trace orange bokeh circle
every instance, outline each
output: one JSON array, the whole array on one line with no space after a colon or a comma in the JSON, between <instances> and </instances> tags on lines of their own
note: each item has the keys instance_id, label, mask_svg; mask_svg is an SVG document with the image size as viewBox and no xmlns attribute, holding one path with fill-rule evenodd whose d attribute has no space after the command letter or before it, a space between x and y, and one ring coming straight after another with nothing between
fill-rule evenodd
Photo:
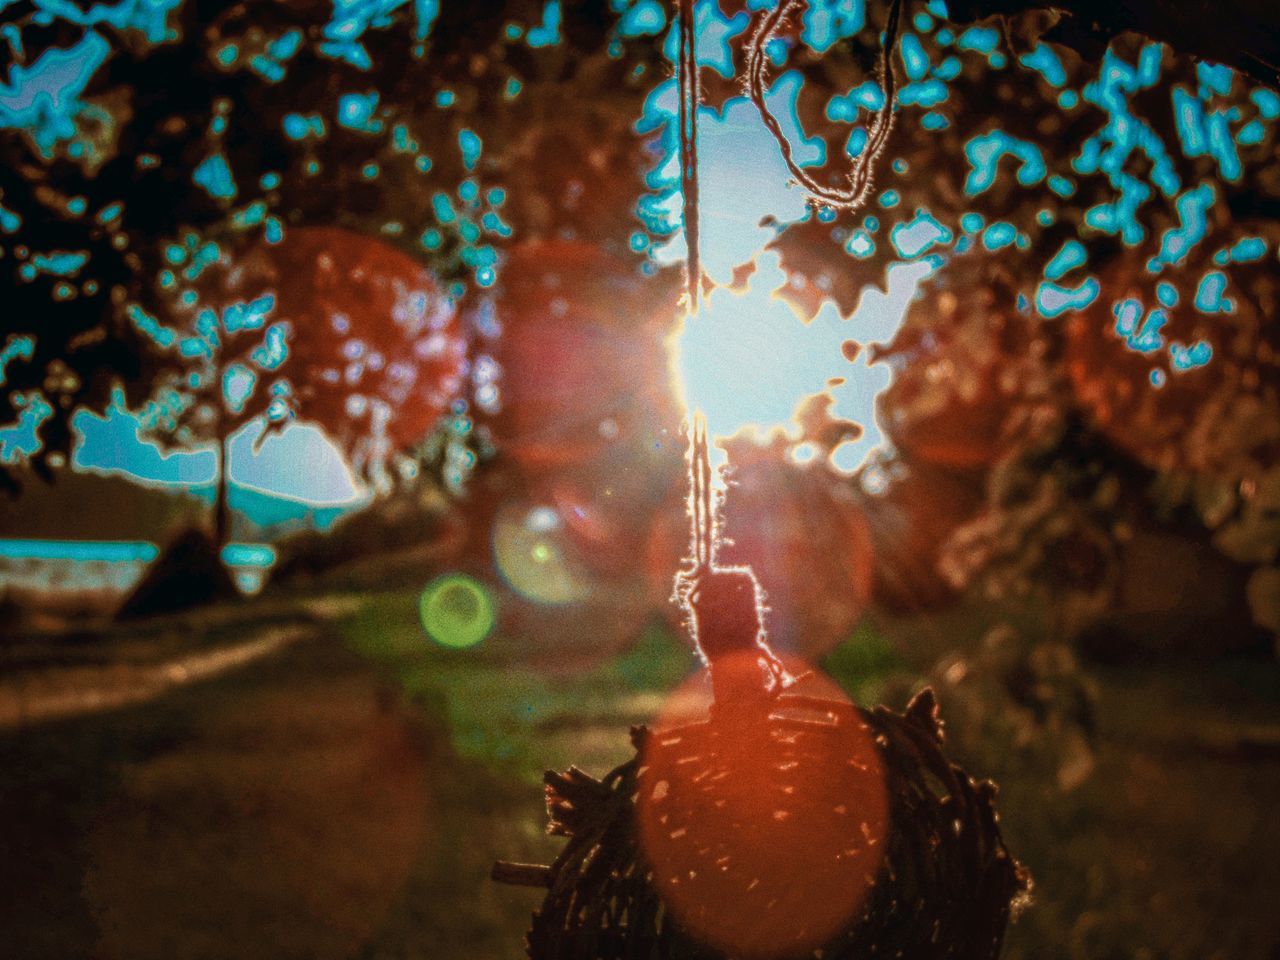
<instances>
[{"instance_id":1,"label":"orange bokeh circle","mask_svg":"<svg viewBox=\"0 0 1280 960\"><path fill-rule=\"evenodd\" d=\"M714 706L708 720L706 677L693 678L674 694L642 749L636 804L638 833L643 857L652 871L653 884L680 926L697 940L738 958L809 955L859 919L882 867L889 825L889 804L882 764L872 733L857 710L831 680L810 673L765 711ZM702 709L704 720L689 722ZM793 660L787 668L803 671Z\"/></svg>"}]
</instances>

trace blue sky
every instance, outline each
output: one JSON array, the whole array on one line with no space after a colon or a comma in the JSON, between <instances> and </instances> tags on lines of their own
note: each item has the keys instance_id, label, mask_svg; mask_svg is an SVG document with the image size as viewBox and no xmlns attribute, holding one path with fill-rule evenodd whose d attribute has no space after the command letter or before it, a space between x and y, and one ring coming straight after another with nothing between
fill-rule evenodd
<instances>
[{"instance_id":1,"label":"blue sky","mask_svg":"<svg viewBox=\"0 0 1280 960\"><path fill-rule=\"evenodd\" d=\"M863 425L863 436L836 449L831 463L844 471L856 470L885 440L875 418L875 400L889 385L892 373L885 363L870 363L871 351L862 350L853 364L843 358L842 342L852 339L863 345L889 342L900 327L920 281L937 268L930 257L890 267L883 288L868 286L853 314L845 318L829 300L812 320L804 321L776 293L789 282L776 253L763 251L777 231L776 224L797 222L809 214L804 191L793 185L778 147L754 107L744 97L730 98L722 111L702 109L699 120L701 254L706 272L716 283L730 284L735 267L756 260L757 268L744 292L714 289L693 320L677 320L678 360L685 402L705 413L712 436L727 437L744 430L762 440L779 429L798 441L799 432L793 418L799 404L810 395L827 392L835 399L834 415ZM804 166L824 162L827 153L820 140L804 138L796 114L800 75L791 71L775 80L767 99L794 145L796 160ZM675 85L669 82L655 92L647 106L650 127L658 125L658 116L675 123ZM678 265L687 254L682 230L653 254L659 263ZM668 179L678 172L669 156L660 172ZM827 387L833 377L845 380L838 387Z\"/></svg>"},{"instance_id":2,"label":"blue sky","mask_svg":"<svg viewBox=\"0 0 1280 960\"><path fill-rule=\"evenodd\" d=\"M778 148L751 103L740 97L729 100L722 111L703 109L700 116L701 214L704 267L715 282L729 284L735 267L755 259L758 267L745 292L715 289L691 324L673 316L685 399L705 412L713 435L726 437L745 429L762 438L779 429L798 439L793 417L799 403L812 394L827 392L835 399L834 414L863 425L864 436L837 449L832 462L843 470L855 470L884 441L875 419L875 400L889 385L891 374L887 365L870 363L865 349L852 364L844 358L840 345L850 338L862 344L887 342L896 332L920 280L935 268L925 260L891 268L884 288L868 287L854 315L844 318L830 301L809 322L801 321L789 305L774 295L787 281L776 254L762 252L778 228L761 222L792 223L807 216L806 195L791 183ZM337 451L318 428L296 423L252 450L262 424L254 421L232 438L231 479L235 484L318 504L348 503L365 495ZM126 475L151 484L206 485L214 481L215 460L212 448L170 452L141 437L137 418L117 405L101 417L82 411L74 422L81 436L72 461L78 469ZM776 80L768 98L797 146L797 159L804 164L822 162L826 153L820 141L803 139L795 113L799 75L791 72ZM674 84L668 81L655 90L647 107L651 118L675 119ZM657 263L678 269L686 254L682 230L653 253ZM830 388L831 378L843 378L843 384Z\"/></svg>"},{"instance_id":3,"label":"blue sky","mask_svg":"<svg viewBox=\"0 0 1280 960\"><path fill-rule=\"evenodd\" d=\"M232 483L317 504L349 503L364 496L340 454L317 427L294 422L282 432L267 438L255 454L254 444L262 429L261 421L252 421L231 437L230 476ZM108 474L122 474L147 484L204 486L215 481L216 461L212 448L167 452L141 436L136 417L115 404L103 418L82 410L73 421L80 435L74 451L73 464L79 469Z\"/></svg>"},{"instance_id":4,"label":"blue sky","mask_svg":"<svg viewBox=\"0 0 1280 960\"><path fill-rule=\"evenodd\" d=\"M897 330L920 280L932 271L932 265L923 261L891 267L886 289L867 287L854 314L844 318L829 300L811 321L802 321L788 304L773 294L788 282L776 252L763 254L749 286L743 294L719 288L708 297L699 315L682 323L679 339L679 366L687 404L703 410L712 436L727 437L744 430L762 440L778 429L799 440L799 432L793 418L797 407L806 397L826 392L835 399L834 415L863 425L863 436L836 449L831 462L846 472L855 469L885 441L874 416L876 399L891 383L891 371L885 363L870 363L871 351L861 350L853 363L844 358L841 345L848 339L863 344L887 342ZM837 387L827 386L834 377L844 379Z\"/></svg>"}]
</instances>

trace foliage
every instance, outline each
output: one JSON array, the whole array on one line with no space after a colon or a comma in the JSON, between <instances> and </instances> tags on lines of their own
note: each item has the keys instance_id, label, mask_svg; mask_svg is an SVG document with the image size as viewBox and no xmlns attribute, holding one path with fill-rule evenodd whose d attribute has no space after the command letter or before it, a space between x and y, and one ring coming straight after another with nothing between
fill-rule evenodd
<instances>
[{"instance_id":1,"label":"foliage","mask_svg":"<svg viewBox=\"0 0 1280 960\"><path fill-rule=\"evenodd\" d=\"M9 437L7 466L24 462L43 472L64 463L74 440L69 420L76 409L105 410L119 382L131 410L154 398L220 386L217 371L201 371L199 388L191 386L189 359L165 335L214 337L190 291L208 267L234 260L247 246L282 243L289 228L321 223L384 239L441 278L451 299L495 284L498 244L517 231L549 233L577 229L590 236L631 216L624 204L607 214L621 168L631 167L638 186L640 145L627 131L643 94L644 41L628 63L607 54L615 18L601 3L564 11L558 3L362 5L248 3L225 9L179 2L72 7L20 2L5 8L10 92L0 96L0 227L6 236L6 374L1 424L21 416L26 433ZM284 391L261 390L230 416L245 420L278 408ZM223 322L217 350L224 373L250 344L228 344ZM180 444L198 439L189 418L160 422ZM573 86L594 91L592 98L563 97ZM182 411L208 410L208 403L182 402Z\"/></svg>"},{"instance_id":2,"label":"foliage","mask_svg":"<svg viewBox=\"0 0 1280 960\"><path fill-rule=\"evenodd\" d=\"M489 352L511 299L500 275L508 240L583 242L651 274L680 256L674 33L663 5L642 2L368 3L94 5L85 9L25 0L7 6L9 85L0 99L0 217L10 303L4 341L5 465L57 466L72 449L71 413L105 407L119 383L132 409L151 399L156 426L191 444L217 407L227 416L315 416L353 451L370 440L345 403L322 404L300 365L269 370L257 359L280 316L233 344L226 309L255 302L256 293L220 307L216 363L200 285L318 229L389 245L421 267L455 305L471 355L448 417L457 442L431 441L422 461L458 481L491 439L466 432L493 385ZM1034 13L960 24L935 0L905 18L895 56L898 110L871 204L856 212L813 206L797 223L766 222L763 231L790 278L779 294L808 317L833 304L847 318L892 264L919 263L931 273L900 331L865 331L857 362L893 371L879 419L899 453L897 473L946 471L983 477L989 503L947 555L953 581L1097 595L1125 522L1190 509L1224 552L1259 569L1250 592L1265 623L1279 542L1271 502L1278 457L1274 265L1280 183L1274 174L1280 95L1244 76L1131 35L1063 46L1065 20ZM767 47L772 82L762 95L813 183L837 185L866 146L885 96L872 77L886 10L880 5L812 0ZM705 0L695 5L707 132L739 107L756 3ZM237 410L197 398L247 370L262 381ZM319 343L320 310L285 345L302 357ZM417 422L394 438L399 450L416 446L431 430ZM211 345L201 356L181 356L194 336Z\"/></svg>"}]
</instances>

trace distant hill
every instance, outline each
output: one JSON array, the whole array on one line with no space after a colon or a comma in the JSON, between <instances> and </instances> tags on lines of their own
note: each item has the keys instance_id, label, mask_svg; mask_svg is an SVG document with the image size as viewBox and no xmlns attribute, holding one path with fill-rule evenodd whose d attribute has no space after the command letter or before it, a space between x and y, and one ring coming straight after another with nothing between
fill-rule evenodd
<instances>
[{"instance_id":1,"label":"distant hill","mask_svg":"<svg viewBox=\"0 0 1280 960\"><path fill-rule=\"evenodd\" d=\"M180 529L205 522L215 495L213 484L196 487L142 485L117 476L62 470L51 485L31 478L16 499L0 494L0 529L5 537L28 539L149 540L164 543ZM296 531L329 529L339 518L361 508L364 504L318 505L252 488L233 485L230 492L234 539L249 541L273 540Z\"/></svg>"},{"instance_id":2,"label":"distant hill","mask_svg":"<svg viewBox=\"0 0 1280 960\"><path fill-rule=\"evenodd\" d=\"M311 529L327 532L338 519L364 508L364 501L335 505L319 504L270 493L254 487L232 484L228 500L235 515L233 522L236 540L273 540L288 534ZM190 488L192 493L208 507L215 499L215 487L209 486Z\"/></svg>"}]
</instances>

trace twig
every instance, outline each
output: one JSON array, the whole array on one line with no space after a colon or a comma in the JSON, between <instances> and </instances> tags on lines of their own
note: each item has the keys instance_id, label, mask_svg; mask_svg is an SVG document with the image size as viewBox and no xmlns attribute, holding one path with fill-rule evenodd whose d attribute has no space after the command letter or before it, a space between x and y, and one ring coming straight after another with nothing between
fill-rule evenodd
<instances>
[{"instance_id":1,"label":"twig","mask_svg":"<svg viewBox=\"0 0 1280 960\"><path fill-rule=\"evenodd\" d=\"M865 204L873 188L875 164L885 147L893 125L893 115L897 100L895 75L892 62L901 16L902 0L892 0L877 72L885 98L870 129L867 144L853 162L847 189L831 187L820 183L795 161L792 147L765 101L769 58L767 48L789 16L800 6L802 0L783 0L776 8L760 15L747 45L746 94L757 108L766 127L779 145L786 165L795 179L810 195L810 202L847 210L856 210Z\"/></svg>"},{"instance_id":2,"label":"twig","mask_svg":"<svg viewBox=\"0 0 1280 960\"><path fill-rule=\"evenodd\" d=\"M553 873L550 866L538 864L526 864L499 860L495 862L491 871L491 878L496 882L517 886L550 888Z\"/></svg>"},{"instance_id":3,"label":"twig","mask_svg":"<svg viewBox=\"0 0 1280 960\"><path fill-rule=\"evenodd\" d=\"M680 39L678 69L679 91L680 154L684 228L687 251L687 306L690 313L696 313L699 307L701 276L698 206L697 131L697 114L701 99L696 49L696 27L694 15L694 0L679 0Z\"/></svg>"}]
</instances>

